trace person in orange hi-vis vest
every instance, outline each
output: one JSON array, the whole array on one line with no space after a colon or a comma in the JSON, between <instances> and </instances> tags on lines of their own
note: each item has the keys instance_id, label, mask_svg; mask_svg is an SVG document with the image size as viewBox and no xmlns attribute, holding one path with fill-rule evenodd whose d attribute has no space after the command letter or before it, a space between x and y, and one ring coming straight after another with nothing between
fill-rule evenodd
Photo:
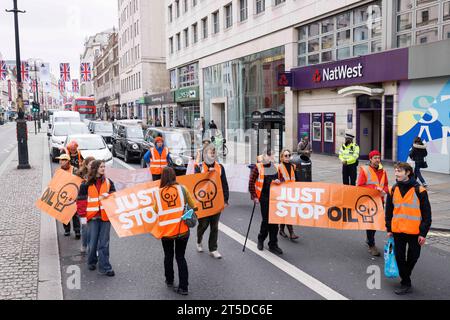
<instances>
[{"instance_id":1,"label":"person in orange hi-vis vest","mask_svg":"<svg viewBox=\"0 0 450 320\"><path fill-rule=\"evenodd\" d=\"M279 184L281 183L278 177L278 171L274 163L274 158L271 150L267 149L263 154L262 163L257 163L255 167L252 170L249 181L249 191L252 201L260 204L262 219L258 240L257 248L261 251L264 249L264 242L268 235L269 237L269 250L274 253L279 255L284 252L279 248L277 236L278 232L278 224L269 224L269 211L270 189L271 183Z\"/></svg>"},{"instance_id":2,"label":"person in orange hi-vis vest","mask_svg":"<svg viewBox=\"0 0 450 320\"><path fill-rule=\"evenodd\" d=\"M297 181L295 173L296 169L295 165L290 163L291 155L291 151L285 148L280 154L280 163L278 167L278 176L280 181L289 182L293 182ZM295 233L292 225L287 225L281 224L280 227L279 234L283 237L288 239L288 235L284 231L286 225L289 232L289 236L290 240L295 240L299 238Z\"/></svg>"},{"instance_id":3,"label":"person in orange hi-vis vest","mask_svg":"<svg viewBox=\"0 0 450 320\"><path fill-rule=\"evenodd\" d=\"M161 137L156 137L154 141L155 141L155 147L150 148L144 156L144 161L150 169L152 175L153 181L160 180L163 168L168 166L171 160L170 157L170 153L169 148L164 145L164 139Z\"/></svg>"},{"instance_id":4,"label":"person in orange hi-vis vest","mask_svg":"<svg viewBox=\"0 0 450 320\"><path fill-rule=\"evenodd\" d=\"M75 174L76 172L76 168L71 165L70 161L71 157L67 154L61 154L60 156L55 159L59 159L60 168L57 170L63 170L70 173L71 174ZM80 229L80 222L79 217L75 214L72 218L73 229L75 234L75 239L79 240L81 236ZM67 237L70 236L71 230L71 224L70 221L67 225L63 225L65 231L63 235Z\"/></svg>"},{"instance_id":5,"label":"person in orange hi-vis vest","mask_svg":"<svg viewBox=\"0 0 450 320\"><path fill-rule=\"evenodd\" d=\"M381 155L379 151L374 150L369 153L369 165L361 166L357 184L357 186L369 188L378 190L382 198L383 202L385 197L389 191L387 173L383 168L381 164ZM367 230L366 233L367 238L366 242L368 246L369 253L373 256L380 256L380 253L375 244L375 230Z\"/></svg>"},{"instance_id":6,"label":"person in orange hi-vis vest","mask_svg":"<svg viewBox=\"0 0 450 320\"><path fill-rule=\"evenodd\" d=\"M394 238L394 250L401 280L400 287L394 291L399 295L405 295L412 291L411 275L414 267L417 262L420 255L421 247L425 244L427 234L430 229L432 221L431 207L428 197L427 190L418 183L415 179L413 168L408 163L400 162L394 166L395 171L396 183L391 189L387 196L385 213L387 236Z\"/></svg>"},{"instance_id":7,"label":"person in orange hi-vis vest","mask_svg":"<svg viewBox=\"0 0 450 320\"><path fill-rule=\"evenodd\" d=\"M166 283L167 286L174 289L174 291L182 295L188 295L188 267L185 257L185 253L190 233L188 226L181 218L184 213L186 203L191 209L196 209L195 203L186 187L177 183L176 178L176 174L173 168L165 167L162 172L159 191L162 208L155 204L154 209L158 214L159 220L159 227L163 235L161 240L164 252L164 264ZM174 255L178 265L179 285L174 287L174 274L173 263Z\"/></svg>"},{"instance_id":8,"label":"person in orange hi-vis vest","mask_svg":"<svg viewBox=\"0 0 450 320\"><path fill-rule=\"evenodd\" d=\"M80 217L87 219L89 239L88 248L88 257L87 261L89 270L94 271L97 267L97 262L100 274L106 275L111 277L115 275L109 259L109 254L110 232L111 224L102 205L102 200L107 197L112 193L116 191L114 184L111 180L105 177L105 162L102 160L96 160L91 163L87 181L81 184L77 200L77 212Z\"/></svg>"},{"instance_id":9,"label":"person in orange hi-vis vest","mask_svg":"<svg viewBox=\"0 0 450 320\"><path fill-rule=\"evenodd\" d=\"M67 144L66 148L62 149L64 153L69 155L70 157L70 161L71 165L78 169L81 167L84 160L80 150L78 149L79 147L78 143L74 140Z\"/></svg>"}]
</instances>

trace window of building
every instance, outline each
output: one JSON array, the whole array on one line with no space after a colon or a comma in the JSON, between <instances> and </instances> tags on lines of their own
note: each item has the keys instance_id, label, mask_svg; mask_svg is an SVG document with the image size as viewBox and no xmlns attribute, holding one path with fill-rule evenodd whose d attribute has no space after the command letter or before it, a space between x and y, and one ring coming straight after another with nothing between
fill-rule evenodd
<instances>
[{"instance_id":1,"label":"window of building","mask_svg":"<svg viewBox=\"0 0 450 320\"><path fill-rule=\"evenodd\" d=\"M232 2L224 7L225 21L225 27L226 29L231 27L233 23L232 8Z\"/></svg>"},{"instance_id":2,"label":"window of building","mask_svg":"<svg viewBox=\"0 0 450 320\"><path fill-rule=\"evenodd\" d=\"M168 12L169 22L172 22L173 20L173 14L172 10L173 8L171 4L168 8Z\"/></svg>"},{"instance_id":3,"label":"window of building","mask_svg":"<svg viewBox=\"0 0 450 320\"><path fill-rule=\"evenodd\" d=\"M192 0L192 5L194 8L197 4L197 0Z\"/></svg>"},{"instance_id":4,"label":"window of building","mask_svg":"<svg viewBox=\"0 0 450 320\"><path fill-rule=\"evenodd\" d=\"M188 28L187 28L183 30L184 36L184 46L185 48L189 46L189 35Z\"/></svg>"},{"instance_id":5,"label":"window of building","mask_svg":"<svg viewBox=\"0 0 450 320\"><path fill-rule=\"evenodd\" d=\"M247 20L248 18L248 1L246 0L240 0L240 20L241 22Z\"/></svg>"},{"instance_id":6,"label":"window of building","mask_svg":"<svg viewBox=\"0 0 450 320\"><path fill-rule=\"evenodd\" d=\"M213 33L216 34L219 32L219 11L217 11L212 14L213 22L212 20L213 26Z\"/></svg>"},{"instance_id":7,"label":"window of building","mask_svg":"<svg viewBox=\"0 0 450 320\"><path fill-rule=\"evenodd\" d=\"M169 46L170 54L173 54L174 52L173 41L173 37L169 38Z\"/></svg>"},{"instance_id":8,"label":"window of building","mask_svg":"<svg viewBox=\"0 0 450 320\"><path fill-rule=\"evenodd\" d=\"M198 27L197 23L196 23L192 25L192 32L193 42L194 44L198 42Z\"/></svg>"},{"instance_id":9,"label":"window of building","mask_svg":"<svg viewBox=\"0 0 450 320\"><path fill-rule=\"evenodd\" d=\"M181 38L180 40L181 36L179 32L178 34L176 34L177 47L177 51L180 51L181 49Z\"/></svg>"},{"instance_id":10,"label":"window of building","mask_svg":"<svg viewBox=\"0 0 450 320\"><path fill-rule=\"evenodd\" d=\"M172 70L170 70L170 88L171 90L176 89L177 89L177 76L176 69Z\"/></svg>"},{"instance_id":11,"label":"window of building","mask_svg":"<svg viewBox=\"0 0 450 320\"><path fill-rule=\"evenodd\" d=\"M444 25L443 28L443 39L450 39L450 24L446 25Z\"/></svg>"},{"instance_id":12,"label":"window of building","mask_svg":"<svg viewBox=\"0 0 450 320\"><path fill-rule=\"evenodd\" d=\"M275 0L275 6L285 2L287 0Z\"/></svg>"},{"instance_id":13,"label":"window of building","mask_svg":"<svg viewBox=\"0 0 450 320\"><path fill-rule=\"evenodd\" d=\"M265 0L256 0L256 6L255 4L256 10L256 14L257 14L261 13L265 11Z\"/></svg>"},{"instance_id":14,"label":"window of building","mask_svg":"<svg viewBox=\"0 0 450 320\"><path fill-rule=\"evenodd\" d=\"M202 38L205 39L208 37L208 18L206 17L202 19Z\"/></svg>"},{"instance_id":15,"label":"window of building","mask_svg":"<svg viewBox=\"0 0 450 320\"><path fill-rule=\"evenodd\" d=\"M178 69L178 80L179 88L187 87L192 86L196 86L199 84L198 79L198 63L194 63L186 66L184 66Z\"/></svg>"},{"instance_id":16,"label":"window of building","mask_svg":"<svg viewBox=\"0 0 450 320\"><path fill-rule=\"evenodd\" d=\"M176 17L179 18L180 16L180 7L179 0L176 0L175 3Z\"/></svg>"},{"instance_id":17,"label":"window of building","mask_svg":"<svg viewBox=\"0 0 450 320\"><path fill-rule=\"evenodd\" d=\"M184 0L184 12L185 14L188 10L188 0Z\"/></svg>"}]
</instances>

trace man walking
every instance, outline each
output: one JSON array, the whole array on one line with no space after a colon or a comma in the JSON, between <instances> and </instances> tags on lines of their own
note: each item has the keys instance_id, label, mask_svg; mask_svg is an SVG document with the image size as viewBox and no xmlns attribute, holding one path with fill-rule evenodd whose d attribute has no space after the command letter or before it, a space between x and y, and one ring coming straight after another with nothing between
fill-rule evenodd
<instances>
[{"instance_id":1,"label":"man walking","mask_svg":"<svg viewBox=\"0 0 450 320\"><path fill-rule=\"evenodd\" d=\"M381 156L380 151L374 150L369 153L369 165L361 166L357 186L359 186L374 189L380 192L381 199L384 205L384 199L388 192L389 192L387 175L381 164ZM369 248L369 253L373 256L380 256L380 252L375 245L375 230L366 230L367 238L367 244Z\"/></svg>"},{"instance_id":2,"label":"man walking","mask_svg":"<svg viewBox=\"0 0 450 320\"><path fill-rule=\"evenodd\" d=\"M410 293L412 289L411 277L412 271L420 255L421 247L425 244L427 234L430 229L432 221L431 207L429 201L426 189L419 184L415 179L412 167L407 163L400 162L395 165L395 175L397 183L392 188L387 197L385 215L387 232L389 237L394 237L394 245L395 257L398 265L401 282L400 288L396 289L395 293L399 295L404 295Z\"/></svg>"},{"instance_id":3,"label":"man walking","mask_svg":"<svg viewBox=\"0 0 450 320\"><path fill-rule=\"evenodd\" d=\"M170 153L169 148L164 145L164 139L161 137L156 137L154 141L156 146L149 149L144 156L144 160L147 165L150 169L152 175L153 181L160 180L163 168L167 166L170 162Z\"/></svg>"},{"instance_id":4,"label":"man walking","mask_svg":"<svg viewBox=\"0 0 450 320\"><path fill-rule=\"evenodd\" d=\"M345 143L341 147L339 151L339 158L341 161L343 166L342 169L343 185L351 185L355 186L356 184L359 153L360 150L358 145L353 142L354 136L348 133L345 136Z\"/></svg>"}]
</instances>

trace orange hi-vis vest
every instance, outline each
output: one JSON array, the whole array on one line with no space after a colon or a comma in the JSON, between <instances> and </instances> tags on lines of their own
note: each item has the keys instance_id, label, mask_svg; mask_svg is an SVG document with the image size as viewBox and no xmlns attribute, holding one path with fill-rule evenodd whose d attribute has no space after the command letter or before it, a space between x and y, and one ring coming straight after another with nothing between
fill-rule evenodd
<instances>
[{"instance_id":1,"label":"orange hi-vis vest","mask_svg":"<svg viewBox=\"0 0 450 320\"><path fill-rule=\"evenodd\" d=\"M109 195L110 188L111 184L109 179L105 178L100 188L100 192L99 193L95 184L89 186L88 191L87 207L86 212L87 212L86 217L88 221L95 217L100 210L101 216L102 221L109 221L106 213L101 203L102 200Z\"/></svg>"},{"instance_id":2,"label":"orange hi-vis vest","mask_svg":"<svg viewBox=\"0 0 450 320\"><path fill-rule=\"evenodd\" d=\"M152 175L161 175L162 173L162 169L168 165L167 157L169 153L169 149L165 146L160 156L159 152L155 149L157 148L152 148L150 149L151 155L150 166L150 170Z\"/></svg>"},{"instance_id":3,"label":"orange hi-vis vest","mask_svg":"<svg viewBox=\"0 0 450 320\"><path fill-rule=\"evenodd\" d=\"M375 171L371 166L367 165L368 166L361 166L361 171L365 173L366 179L366 185L373 185L377 187L379 187L383 189L386 185L387 177L386 172L387 171L383 170L383 174L380 182L378 179L378 177Z\"/></svg>"},{"instance_id":4,"label":"orange hi-vis vest","mask_svg":"<svg viewBox=\"0 0 450 320\"><path fill-rule=\"evenodd\" d=\"M77 149L78 161L80 167L82 165L82 161L81 152L78 150ZM64 148L65 154L69 155L72 159L72 155L67 148Z\"/></svg>"},{"instance_id":5,"label":"orange hi-vis vest","mask_svg":"<svg viewBox=\"0 0 450 320\"><path fill-rule=\"evenodd\" d=\"M222 168L219 163L216 162L218 161L215 161L214 166L215 171L221 176L222 170ZM201 173L204 173L209 171L209 168L205 162L204 161L201 169Z\"/></svg>"},{"instance_id":6,"label":"orange hi-vis vest","mask_svg":"<svg viewBox=\"0 0 450 320\"><path fill-rule=\"evenodd\" d=\"M278 167L278 176L283 178L285 182L295 182L295 169L294 171L295 166L293 165L291 165L290 176L289 174L286 167L283 163L279 163L281 164Z\"/></svg>"},{"instance_id":7,"label":"orange hi-vis vest","mask_svg":"<svg viewBox=\"0 0 450 320\"><path fill-rule=\"evenodd\" d=\"M258 178L255 183L255 191L258 198L259 199L260 199L263 187L264 182L264 178L265 170L264 165L261 163L257 163L256 166L258 170L259 175Z\"/></svg>"},{"instance_id":8,"label":"orange hi-vis vest","mask_svg":"<svg viewBox=\"0 0 450 320\"><path fill-rule=\"evenodd\" d=\"M416 193L416 188L412 187L402 198L401 193L398 187L394 187L394 191L392 196L393 206L394 206L393 215L391 226L392 233L403 233L407 234L416 235L420 234L420 230L419 227L422 219L421 214L420 207L420 203L418 197ZM425 191L424 187L419 187L419 193Z\"/></svg>"},{"instance_id":9,"label":"orange hi-vis vest","mask_svg":"<svg viewBox=\"0 0 450 320\"><path fill-rule=\"evenodd\" d=\"M163 188L159 192L160 197L157 198L159 210L158 210L160 237L163 238L168 238L177 236L188 232L189 228L188 227L181 218L184 213L185 207L185 201L183 191L181 185L175 185Z\"/></svg>"}]
</instances>

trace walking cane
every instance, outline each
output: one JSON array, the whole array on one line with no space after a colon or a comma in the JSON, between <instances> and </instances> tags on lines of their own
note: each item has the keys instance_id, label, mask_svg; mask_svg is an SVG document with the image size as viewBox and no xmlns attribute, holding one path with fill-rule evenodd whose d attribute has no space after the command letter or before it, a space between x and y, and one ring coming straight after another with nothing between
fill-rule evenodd
<instances>
[{"instance_id":1,"label":"walking cane","mask_svg":"<svg viewBox=\"0 0 450 320\"><path fill-rule=\"evenodd\" d=\"M254 204L252 212L251 217L248 228L246 237L243 248L243 252L245 252L246 245L250 229L254 213L255 212L256 202L254 202Z\"/></svg>"}]
</instances>

